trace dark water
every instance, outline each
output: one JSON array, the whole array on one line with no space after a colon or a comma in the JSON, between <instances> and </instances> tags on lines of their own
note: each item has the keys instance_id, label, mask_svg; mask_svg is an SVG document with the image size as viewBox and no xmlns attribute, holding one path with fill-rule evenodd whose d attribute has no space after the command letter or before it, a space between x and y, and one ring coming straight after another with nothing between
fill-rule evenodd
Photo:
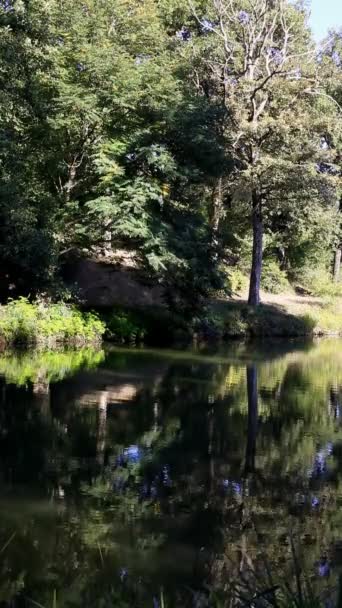
<instances>
[{"instance_id":1,"label":"dark water","mask_svg":"<svg viewBox=\"0 0 342 608\"><path fill-rule=\"evenodd\" d=\"M278 578L292 584L295 562L315 590L324 594L339 575L342 550L342 341L329 340L309 345L281 342L250 346L236 344L218 352L191 352L115 349L100 351L9 353L0 355L0 606L120 606L182 606L206 606L207 596L214 606L216 594L226 597L230 586L243 579L251 587L270 588ZM235 605L251 605L237 599Z\"/></svg>"}]
</instances>

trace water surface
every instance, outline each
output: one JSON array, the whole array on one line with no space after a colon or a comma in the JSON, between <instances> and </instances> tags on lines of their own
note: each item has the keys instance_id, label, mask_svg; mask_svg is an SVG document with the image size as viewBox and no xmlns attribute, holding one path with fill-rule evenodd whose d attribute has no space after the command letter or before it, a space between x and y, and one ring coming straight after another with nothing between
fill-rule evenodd
<instances>
[{"instance_id":1,"label":"water surface","mask_svg":"<svg viewBox=\"0 0 342 608\"><path fill-rule=\"evenodd\" d=\"M322 591L338 575L342 546L342 403L342 341L326 340L312 344L276 342L257 345L236 344L217 351L157 351L141 349L82 350L61 352L5 353L0 358L0 605L83 606L158 606L161 587L170 606L186 605L184 599L199 597L191 590L219 589L253 572L260 585L270 585L270 577L293 577L292 536L301 567L315 587Z\"/></svg>"}]
</instances>

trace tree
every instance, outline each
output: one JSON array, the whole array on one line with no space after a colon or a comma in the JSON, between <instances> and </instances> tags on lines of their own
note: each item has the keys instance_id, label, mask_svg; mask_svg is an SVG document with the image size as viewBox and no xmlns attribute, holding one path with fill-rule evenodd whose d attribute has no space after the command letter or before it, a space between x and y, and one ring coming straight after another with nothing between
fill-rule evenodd
<instances>
[{"instance_id":1,"label":"tree","mask_svg":"<svg viewBox=\"0 0 342 608\"><path fill-rule=\"evenodd\" d=\"M1 31L0 54L1 69L0 118L0 173L1 177L0 194L0 256L3 267L1 279L7 274L9 283L13 282L19 290L23 290L25 280L33 287L47 280L51 269L55 261L55 253L53 241L53 199L42 173L44 162L44 149L43 138L45 131L48 102L52 95L41 75L48 69L49 61L44 52L44 42L46 35L43 23L31 18L30 11L20 2L2 2L0 6L0 25Z\"/></svg>"},{"instance_id":2,"label":"tree","mask_svg":"<svg viewBox=\"0 0 342 608\"><path fill-rule=\"evenodd\" d=\"M226 182L226 190L230 199L247 203L250 210L253 235L253 248L249 294L249 305L259 305L263 250L263 237L272 217L291 210L301 217L310 204L336 203L336 194L326 174L319 173L318 166L327 154L321 143L325 120L322 109L330 115L335 112L334 104L325 98L325 107L317 101L324 92L318 79L315 60L315 51L306 22L306 14L302 8L284 0L247 0L243 2L235 0L215 0L206 10L205 16L193 6L194 21L208 34L193 51L196 77L216 102L224 106L224 130L226 141L235 161L235 175Z\"/></svg>"},{"instance_id":3,"label":"tree","mask_svg":"<svg viewBox=\"0 0 342 608\"><path fill-rule=\"evenodd\" d=\"M0 50L3 61L3 88L0 100L2 110L0 128L3 144L0 149L3 186L0 193L3 201L2 260L14 262L13 275L21 277L28 270L37 276L38 282L28 281L30 288L43 289L46 279L56 275L66 255L72 251L94 254L122 247L133 251L139 267L155 280L164 283L169 302L180 307L184 296L196 306L199 295L204 295L217 278L207 208L210 193L206 188L222 163L222 147L215 131L216 115L205 99L194 99L184 76L185 58L178 52L177 37L167 29L163 12L153 0L142 5L134 0L102 2L31 2L26 4L13 0L0 13L3 36ZM21 60L15 65L13 49ZM12 83L8 75L15 73Z\"/></svg>"},{"instance_id":4,"label":"tree","mask_svg":"<svg viewBox=\"0 0 342 608\"><path fill-rule=\"evenodd\" d=\"M329 32L328 38L320 55L319 59L319 63L322 79L325 84L325 90L326 94L332 101L338 109L340 116L342 112L342 30ZM326 148L330 150L331 157L330 162L323 165L322 170L341 178L341 129L337 129L335 120L330 126L324 137L324 144ZM341 229L340 227L335 242L333 277L335 282L339 281L342 254L341 243ZM339 210L341 213L342 208L341 185L339 191L340 202L339 203ZM341 222L339 219L338 223L340 226Z\"/></svg>"},{"instance_id":5,"label":"tree","mask_svg":"<svg viewBox=\"0 0 342 608\"><path fill-rule=\"evenodd\" d=\"M337 180L340 149L338 127L340 86L339 35L318 56L307 28L305 10L287 0L200 0L191 7L176 0L149 0L142 5L138 0L10 1L0 2L0 85L0 256L6 283L14 285L18 294L50 289L69 253L111 256L119 247L131 251L141 275L163 285L168 304L192 315L214 287L221 287L219 266L224 249L234 248L245 233L254 233L249 303L258 304L265 232L272 235L272 248L286 251L281 261L285 271L302 268L307 259L327 258L340 237L336 233Z\"/></svg>"}]
</instances>

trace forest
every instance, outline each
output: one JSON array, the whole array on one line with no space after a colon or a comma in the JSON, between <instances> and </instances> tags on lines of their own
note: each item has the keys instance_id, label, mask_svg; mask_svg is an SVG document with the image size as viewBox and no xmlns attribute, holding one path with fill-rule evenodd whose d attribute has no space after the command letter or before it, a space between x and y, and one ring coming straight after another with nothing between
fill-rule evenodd
<instances>
[{"instance_id":1,"label":"forest","mask_svg":"<svg viewBox=\"0 0 342 608\"><path fill-rule=\"evenodd\" d=\"M226 297L243 290L252 310L260 304L260 291L279 293L294 290L311 296L341 297L341 163L342 31L331 31L319 46L310 32L306 3L286 0L46 0L0 0L0 296L3 304L10 298L47 298L77 302L77 294L65 286L65 269L77 259L102 259L115 264L117 252L124 252L144 281L161 288L167 307L188 319L200 317L209 298Z\"/></svg>"}]
</instances>

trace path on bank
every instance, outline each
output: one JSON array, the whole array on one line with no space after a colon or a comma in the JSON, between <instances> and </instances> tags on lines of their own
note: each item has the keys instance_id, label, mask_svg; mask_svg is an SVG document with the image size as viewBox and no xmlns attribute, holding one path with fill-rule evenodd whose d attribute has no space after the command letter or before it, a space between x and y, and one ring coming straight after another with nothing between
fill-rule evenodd
<instances>
[{"instance_id":1,"label":"path on bank","mask_svg":"<svg viewBox=\"0 0 342 608\"><path fill-rule=\"evenodd\" d=\"M278 294L272 294L261 291L261 305L254 309L247 306L248 292L242 292L230 298L217 298L213 304L213 314L222 319L228 335L242 335L246 332L255 335L282 335L286 336L305 335L342 335L342 298L334 297L322 297L307 295L300 295L293 292Z\"/></svg>"}]
</instances>

